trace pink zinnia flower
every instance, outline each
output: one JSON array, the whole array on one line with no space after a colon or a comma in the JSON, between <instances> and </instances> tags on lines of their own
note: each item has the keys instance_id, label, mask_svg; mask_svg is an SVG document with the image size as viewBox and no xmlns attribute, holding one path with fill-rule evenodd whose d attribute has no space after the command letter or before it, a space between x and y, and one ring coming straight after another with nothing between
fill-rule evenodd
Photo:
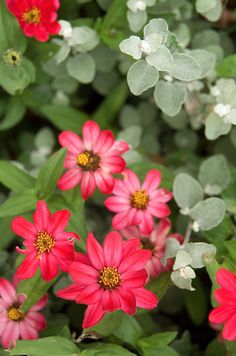
<instances>
[{"instance_id":1,"label":"pink zinnia flower","mask_svg":"<svg viewBox=\"0 0 236 356\"><path fill-rule=\"evenodd\" d=\"M64 166L68 170L60 179L58 185L61 190L66 190L71 189L81 182L81 190L83 199L87 199L93 194L97 185L102 193L107 194L112 192L114 184L114 179L112 174L121 173L124 169L126 164L121 155L129 149L128 144L122 141L115 141L113 134L110 130L101 131L99 125L93 121L87 121L83 126L82 130L83 136L82 140L78 135L70 131L64 131L59 136L59 141L62 146L67 148L67 155Z\"/></svg>"},{"instance_id":2,"label":"pink zinnia flower","mask_svg":"<svg viewBox=\"0 0 236 356\"><path fill-rule=\"evenodd\" d=\"M16 289L14 285L4 278L0 278L0 337L1 343L3 348L10 348L14 346L16 340L23 339L25 340L30 339L36 339L39 337L38 332L44 330L46 327L46 318L41 313L37 312L44 307L47 302L47 294L42 298L24 314L20 309L25 300L25 296L21 294L17 295Z\"/></svg>"},{"instance_id":3,"label":"pink zinnia flower","mask_svg":"<svg viewBox=\"0 0 236 356\"><path fill-rule=\"evenodd\" d=\"M21 279L26 279L30 278L35 274L38 267L40 267L43 279L50 282L57 274L59 268L63 271L67 271L71 262L74 261L74 249L73 238L79 239L76 233L64 231L68 223L70 216L70 212L67 210L60 210L51 215L44 200L37 203L37 208L33 216L34 223L29 222L24 218L20 216L13 219L11 226L13 231L24 239L25 250L17 249L18 252L27 255L17 270L17 276Z\"/></svg>"},{"instance_id":4,"label":"pink zinnia flower","mask_svg":"<svg viewBox=\"0 0 236 356\"><path fill-rule=\"evenodd\" d=\"M171 193L165 189L157 189L161 180L161 175L159 171L154 169L148 172L142 185L140 183L138 176L132 171L127 169L124 173L124 180L116 179L113 191L113 196L107 198L105 202L106 207L113 212L118 213L113 217L112 225L114 229L119 230L129 226L139 225L141 233L145 235L149 235L153 229L154 225L153 217L164 218L170 214L170 210L166 203L173 198Z\"/></svg>"},{"instance_id":5,"label":"pink zinnia flower","mask_svg":"<svg viewBox=\"0 0 236 356\"><path fill-rule=\"evenodd\" d=\"M157 277L160 273L164 271L168 271L172 268L173 264L173 259L167 259L166 264L167 265L163 265L162 258L165 252L166 244L168 238L174 238L181 242L183 241L183 237L180 234L176 233L169 234L171 227L171 223L169 219L162 219L153 230L150 235L146 236L143 235L138 227L128 227L121 230L122 235L127 239L131 239L138 238L140 241L140 245L145 249L150 250L152 254L151 259L147 262L146 266L145 266L148 272L150 277Z\"/></svg>"},{"instance_id":6,"label":"pink zinnia flower","mask_svg":"<svg viewBox=\"0 0 236 356\"><path fill-rule=\"evenodd\" d=\"M209 315L209 321L216 324L220 323L224 323L224 325L222 334L223 338L227 340L232 341L236 340L236 277L235 273L229 271L221 267L216 274L216 282L222 287L214 291L214 296L216 300L220 305L211 311Z\"/></svg>"},{"instance_id":7,"label":"pink zinnia flower","mask_svg":"<svg viewBox=\"0 0 236 356\"><path fill-rule=\"evenodd\" d=\"M6 4L13 15L16 16L24 33L28 37L35 37L38 41L43 42L48 41L50 35L54 35L59 33L61 28L60 24L57 21L57 12L60 6L59 0L6 0Z\"/></svg>"},{"instance_id":8,"label":"pink zinnia flower","mask_svg":"<svg viewBox=\"0 0 236 356\"><path fill-rule=\"evenodd\" d=\"M117 232L111 232L105 237L103 249L91 232L87 240L87 255L77 254L77 261L73 263L70 268L70 275L74 281L74 284L58 292L58 296L81 303L88 305L83 322L83 327L86 328L93 326L100 321L106 312L111 312L120 309L131 315L135 313L137 306L142 308L151 309L156 307L157 303L157 297L151 292L144 288L148 277L147 272L144 267L149 259L151 255L150 251L139 249L139 240L135 239L123 242L121 235Z\"/></svg>"}]
</instances>

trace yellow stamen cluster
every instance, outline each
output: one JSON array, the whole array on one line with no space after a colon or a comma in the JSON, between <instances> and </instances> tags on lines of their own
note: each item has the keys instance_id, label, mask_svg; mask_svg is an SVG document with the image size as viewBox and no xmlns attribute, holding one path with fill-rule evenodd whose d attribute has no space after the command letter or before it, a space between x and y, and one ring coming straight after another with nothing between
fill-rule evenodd
<instances>
[{"instance_id":1,"label":"yellow stamen cluster","mask_svg":"<svg viewBox=\"0 0 236 356\"><path fill-rule=\"evenodd\" d=\"M14 306L14 305L10 307L7 312L8 319L12 320L13 321L19 321L24 319L24 313L20 310L18 306Z\"/></svg>"},{"instance_id":2,"label":"yellow stamen cluster","mask_svg":"<svg viewBox=\"0 0 236 356\"><path fill-rule=\"evenodd\" d=\"M39 24L40 22L41 16L41 12L39 8L35 7L33 7L33 8L23 13L22 18L23 21L27 23L34 24Z\"/></svg>"},{"instance_id":3,"label":"yellow stamen cluster","mask_svg":"<svg viewBox=\"0 0 236 356\"><path fill-rule=\"evenodd\" d=\"M20 52L13 49L9 49L4 53L3 57L4 61L7 65L12 66L20 65L20 64L22 60L22 56Z\"/></svg>"},{"instance_id":4,"label":"yellow stamen cluster","mask_svg":"<svg viewBox=\"0 0 236 356\"><path fill-rule=\"evenodd\" d=\"M147 206L149 201L149 197L147 193L143 190L139 190L141 191L137 191L131 194L131 199L130 197L132 207L138 209L146 209Z\"/></svg>"},{"instance_id":5,"label":"yellow stamen cluster","mask_svg":"<svg viewBox=\"0 0 236 356\"><path fill-rule=\"evenodd\" d=\"M100 273L99 280L99 284L105 289L113 289L119 286L121 280L120 278L120 274L116 268L114 267L104 267L102 271Z\"/></svg>"},{"instance_id":6,"label":"yellow stamen cluster","mask_svg":"<svg viewBox=\"0 0 236 356\"><path fill-rule=\"evenodd\" d=\"M84 151L77 156L77 164L83 169L87 171L95 171L99 166L100 161L100 157L95 154L92 152Z\"/></svg>"},{"instance_id":7,"label":"yellow stamen cluster","mask_svg":"<svg viewBox=\"0 0 236 356\"><path fill-rule=\"evenodd\" d=\"M55 241L52 235L47 233L48 232L42 231L44 232L40 232L37 234L37 238L35 244L34 244L37 250L39 255L40 255L45 252L50 252L54 246L55 245Z\"/></svg>"}]
</instances>

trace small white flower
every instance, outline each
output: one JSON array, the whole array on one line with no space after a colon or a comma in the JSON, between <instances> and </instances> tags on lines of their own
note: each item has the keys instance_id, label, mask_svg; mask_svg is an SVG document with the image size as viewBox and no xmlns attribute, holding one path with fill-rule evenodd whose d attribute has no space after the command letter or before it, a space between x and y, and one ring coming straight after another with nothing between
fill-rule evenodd
<instances>
[{"instance_id":1,"label":"small white flower","mask_svg":"<svg viewBox=\"0 0 236 356\"><path fill-rule=\"evenodd\" d=\"M194 271L191 267L187 266L185 267L183 267L179 269L180 275L182 277L185 279L191 278L191 279L196 277L196 275Z\"/></svg>"},{"instance_id":2,"label":"small white flower","mask_svg":"<svg viewBox=\"0 0 236 356\"><path fill-rule=\"evenodd\" d=\"M200 226L198 222L196 221L195 220L192 226L193 231L195 232L199 232L200 230Z\"/></svg>"},{"instance_id":3,"label":"small white flower","mask_svg":"<svg viewBox=\"0 0 236 356\"><path fill-rule=\"evenodd\" d=\"M145 40L142 40L140 46L141 50L145 55L149 55L152 51L151 45Z\"/></svg>"},{"instance_id":4,"label":"small white flower","mask_svg":"<svg viewBox=\"0 0 236 356\"><path fill-rule=\"evenodd\" d=\"M145 11L147 7L147 5L144 1L140 0L138 0L136 4L136 6L137 10L141 11Z\"/></svg>"},{"instance_id":5,"label":"small white flower","mask_svg":"<svg viewBox=\"0 0 236 356\"><path fill-rule=\"evenodd\" d=\"M227 104L224 104L220 103L216 105L215 105L214 109L215 110L213 111L221 117L223 117L227 115L231 112L232 108L231 105Z\"/></svg>"}]
</instances>

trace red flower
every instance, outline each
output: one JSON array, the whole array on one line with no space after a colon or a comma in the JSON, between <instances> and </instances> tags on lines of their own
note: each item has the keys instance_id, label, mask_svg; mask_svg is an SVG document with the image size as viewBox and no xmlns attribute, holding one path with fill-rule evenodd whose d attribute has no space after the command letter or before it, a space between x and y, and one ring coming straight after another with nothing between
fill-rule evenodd
<instances>
[{"instance_id":1,"label":"red flower","mask_svg":"<svg viewBox=\"0 0 236 356\"><path fill-rule=\"evenodd\" d=\"M168 271L172 268L173 264L173 259L167 259L165 266L162 262L162 258L165 252L166 244L168 238L174 238L183 243L183 238L180 234L176 233L169 234L171 227L171 223L169 219L162 219L153 230L150 235L146 236L143 235L138 227L128 227L121 230L122 235L126 238L129 239L139 238L141 246L145 249L150 250L152 254L151 259L147 262L146 266L145 266L148 272L150 277L157 277L160 273L164 271Z\"/></svg>"},{"instance_id":2,"label":"red flower","mask_svg":"<svg viewBox=\"0 0 236 356\"><path fill-rule=\"evenodd\" d=\"M113 191L113 196L106 199L105 204L107 208L113 212L118 213L113 217L112 225L114 229L119 230L129 226L139 225L141 232L145 235L149 235L153 229L154 225L153 216L159 218L166 218L170 213L170 209L165 203L172 199L172 194L165 189L157 189L161 180L161 173L157 170L153 169L148 172L142 185L140 183L138 176L130 170L124 171L124 180L116 179Z\"/></svg>"},{"instance_id":3,"label":"red flower","mask_svg":"<svg viewBox=\"0 0 236 356\"><path fill-rule=\"evenodd\" d=\"M58 292L58 296L81 303L88 305L83 322L83 327L86 328L93 326L100 321L106 312L111 312L120 309L131 315L135 313L137 306L142 308L151 309L157 306L157 299L155 295L144 288L147 278L147 273L144 267L149 259L151 255L150 251L139 249L139 239L123 242L120 234L116 232L110 232L105 239L103 248L96 240L91 232L87 240L87 251L88 255L77 254L77 260L70 267L70 274L75 283Z\"/></svg>"},{"instance_id":4,"label":"red flower","mask_svg":"<svg viewBox=\"0 0 236 356\"><path fill-rule=\"evenodd\" d=\"M97 185L103 194L108 194L112 192L114 184L114 179L112 174L117 173L121 173L124 169L126 164L123 158L120 155L128 150L128 145L124 142L115 142L112 132L108 130L102 131L96 122L91 121L87 121L83 126L82 130L83 134L83 139L71 131L64 131L59 136L59 141L62 147L66 147L68 151L64 167L69 170L60 178L58 185L60 189L65 190L72 189L81 182L81 190L83 199L88 199L93 193Z\"/></svg>"},{"instance_id":5,"label":"red flower","mask_svg":"<svg viewBox=\"0 0 236 356\"><path fill-rule=\"evenodd\" d=\"M7 280L3 278L0 278L0 338L3 348L8 348L14 346L16 340L23 339L25 340L30 339L36 339L39 337L38 332L44 330L46 326L46 320L44 316L38 311L43 308L47 302L47 294L42 298L25 313L22 312L20 308L25 300L25 296L21 294L17 295L15 286Z\"/></svg>"},{"instance_id":6,"label":"red flower","mask_svg":"<svg viewBox=\"0 0 236 356\"><path fill-rule=\"evenodd\" d=\"M24 239L25 250L17 249L18 253L27 254L24 260L17 270L17 276L21 279L26 279L30 278L35 274L38 267L40 267L43 279L50 282L57 274L59 268L63 271L68 271L69 266L74 259L74 248L72 238L80 239L74 232L64 232L70 217L70 212L67 210L61 210L56 212L50 216L50 212L45 202L40 200L37 204L37 208L33 216L34 224L28 221L21 216L14 218L11 225L14 232Z\"/></svg>"},{"instance_id":7,"label":"red flower","mask_svg":"<svg viewBox=\"0 0 236 356\"><path fill-rule=\"evenodd\" d=\"M60 24L56 21L57 19L57 11L60 6L59 0L6 0L6 4L13 15L16 16L19 22L24 33L28 37L35 37L38 41L43 42L48 41L50 35L54 35L59 33L61 28Z\"/></svg>"},{"instance_id":8,"label":"red flower","mask_svg":"<svg viewBox=\"0 0 236 356\"><path fill-rule=\"evenodd\" d=\"M216 281L222 288L215 290L214 295L215 299L220 305L214 309L210 312L209 317L210 322L217 324L220 323L224 323L223 333L222 334L223 338L227 340L232 341L236 340L236 277L235 273L233 273L221 267L216 274Z\"/></svg>"}]
</instances>

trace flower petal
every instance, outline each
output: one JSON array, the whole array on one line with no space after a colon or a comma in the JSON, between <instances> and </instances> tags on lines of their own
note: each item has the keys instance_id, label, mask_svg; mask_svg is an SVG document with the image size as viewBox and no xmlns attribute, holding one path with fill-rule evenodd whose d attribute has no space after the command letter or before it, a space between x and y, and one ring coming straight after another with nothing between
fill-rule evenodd
<instances>
[{"instance_id":1,"label":"flower petal","mask_svg":"<svg viewBox=\"0 0 236 356\"><path fill-rule=\"evenodd\" d=\"M44 315L38 312L34 311L28 311L27 315L25 318L25 322L27 322L29 326L30 325L35 329L39 331L41 331L45 329L47 324L46 319Z\"/></svg>"},{"instance_id":2,"label":"flower petal","mask_svg":"<svg viewBox=\"0 0 236 356\"><path fill-rule=\"evenodd\" d=\"M59 178L58 185L59 189L64 190L68 190L73 188L79 184L81 180L82 176L82 173L80 168L79 167L75 167L75 168L70 169Z\"/></svg>"},{"instance_id":3,"label":"flower petal","mask_svg":"<svg viewBox=\"0 0 236 356\"><path fill-rule=\"evenodd\" d=\"M94 142L93 147L94 153L102 154L108 151L113 145L115 140L114 141L114 136L112 132L109 130L102 130L100 134L98 140Z\"/></svg>"},{"instance_id":4,"label":"flower petal","mask_svg":"<svg viewBox=\"0 0 236 356\"><path fill-rule=\"evenodd\" d=\"M121 286L119 289L119 295L121 303L121 309L122 309L127 313L131 315L135 313L136 311L136 301L135 297L133 293L127 289L126 289Z\"/></svg>"},{"instance_id":5,"label":"flower petal","mask_svg":"<svg viewBox=\"0 0 236 356\"><path fill-rule=\"evenodd\" d=\"M80 293L84 288L84 286L75 284L73 284L57 292L56 295L61 298L69 300L75 301L77 297L78 297Z\"/></svg>"},{"instance_id":6,"label":"flower petal","mask_svg":"<svg viewBox=\"0 0 236 356\"><path fill-rule=\"evenodd\" d=\"M87 241L86 243L87 253L91 263L96 269L101 270L104 266L104 257L103 250L101 246L97 241L92 233L90 233L89 232Z\"/></svg>"},{"instance_id":7,"label":"flower petal","mask_svg":"<svg viewBox=\"0 0 236 356\"><path fill-rule=\"evenodd\" d=\"M94 192L96 188L96 184L94 176L95 175L91 172L83 172L81 186L82 199L87 200Z\"/></svg>"},{"instance_id":8,"label":"flower petal","mask_svg":"<svg viewBox=\"0 0 236 356\"><path fill-rule=\"evenodd\" d=\"M229 306L225 305L227 306L219 306L212 310L209 315L209 321L213 323L222 323L226 321L230 318L235 314L235 307L233 306Z\"/></svg>"},{"instance_id":9,"label":"flower petal","mask_svg":"<svg viewBox=\"0 0 236 356\"><path fill-rule=\"evenodd\" d=\"M144 182L142 186L142 189L146 191L149 195L152 191L156 190L159 185L161 181L161 175L160 171L156 170L157 169L153 169L149 171L146 176Z\"/></svg>"},{"instance_id":10,"label":"flower petal","mask_svg":"<svg viewBox=\"0 0 236 356\"><path fill-rule=\"evenodd\" d=\"M144 235L148 236L152 232L154 225L153 218L149 211L147 210L145 210L142 215L142 220L140 224L139 225L140 230Z\"/></svg>"},{"instance_id":11,"label":"flower petal","mask_svg":"<svg viewBox=\"0 0 236 356\"><path fill-rule=\"evenodd\" d=\"M136 303L138 307L146 309L152 309L156 307L158 303L158 299L156 295L152 292L143 288L139 288L134 291L134 292L136 300Z\"/></svg>"},{"instance_id":12,"label":"flower petal","mask_svg":"<svg viewBox=\"0 0 236 356\"><path fill-rule=\"evenodd\" d=\"M131 194L132 193L136 191L140 190L140 182L138 176L132 171L128 169L126 169L123 174L124 174L124 183L127 187L127 188Z\"/></svg>"},{"instance_id":13,"label":"flower petal","mask_svg":"<svg viewBox=\"0 0 236 356\"><path fill-rule=\"evenodd\" d=\"M236 275L233 273L223 268L221 268L217 271L216 275L216 279L218 284L224 288L236 292Z\"/></svg>"},{"instance_id":14,"label":"flower petal","mask_svg":"<svg viewBox=\"0 0 236 356\"><path fill-rule=\"evenodd\" d=\"M15 343L15 341L19 339L19 323L15 323L14 321L8 321L8 322L5 327L1 336L1 343L3 347L3 348L7 349L9 347L13 347Z\"/></svg>"},{"instance_id":15,"label":"flower petal","mask_svg":"<svg viewBox=\"0 0 236 356\"><path fill-rule=\"evenodd\" d=\"M83 149L83 142L81 138L78 135L71 131L63 131L59 136L58 138L61 145L62 146L67 148L68 150L69 151L75 154L79 154Z\"/></svg>"},{"instance_id":16,"label":"flower petal","mask_svg":"<svg viewBox=\"0 0 236 356\"><path fill-rule=\"evenodd\" d=\"M133 254L128 256L124 259L122 261L120 264L119 268L119 272L122 273L129 270L136 271L144 268L146 264L150 259L152 255L151 251L147 250L141 250L141 249L134 252L133 253Z\"/></svg>"},{"instance_id":17,"label":"flower petal","mask_svg":"<svg viewBox=\"0 0 236 356\"><path fill-rule=\"evenodd\" d=\"M104 252L104 262L106 266L113 266L118 267L120 263L122 256L123 241L121 235L117 232L113 231L113 232L108 233L104 241L104 248L103 246Z\"/></svg>"},{"instance_id":18,"label":"flower petal","mask_svg":"<svg viewBox=\"0 0 236 356\"><path fill-rule=\"evenodd\" d=\"M35 225L36 225L38 231L46 231L49 222L50 216L50 212L48 208L46 203L42 200L37 203L37 208L33 216Z\"/></svg>"},{"instance_id":19,"label":"flower petal","mask_svg":"<svg viewBox=\"0 0 236 356\"><path fill-rule=\"evenodd\" d=\"M129 256L133 254L136 250L140 250L141 242L139 238L134 238L127 241L126 240L123 244L122 260L124 260Z\"/></svg>"},{"instance_id":20,"label":"flower petal","mask_svg":"<svg viewBox=\"0 0 236 356\"><path fill-rule=\"evenodd\" d=\"M85 264L75 261L77 262L72 263L70 267L70 274L73 280L81 285L87 285L95 283L97 280L98 282L98 276L99 274L97 270L90 265Z\"/></svg>"},{"instance_id":21,"label":"flower petal","mask_svg":"<svg viewBox=\"0 0 236 356\"><path fill-rule=\"evenodd\" d=\"M40 267L42 275L42 277L45 281L49 282L53 279L55 278L58 273L57 263L55 258L52 253L44 253L41 256L40 260L39 258L40 263Z\"/></svg>"},{"instance_id":22,"label":"flower petal","mask_svg":"<svg viewBox=\"0 0 236 356\"><path fill-rule=\"evenodd\" d=\"M226 321L224 326L222 335L224 339L231 341L232 341L236 340L236 314L234 313L232 317L227 321Z\"/></svg>"},{"instance_id":23,"label":"flower petal","mask_svg":"<svg viewBox=\"0 0 236 356\"><path fill-rule=\"evenodd\" d=\"M101 131L99 126L96 122L89 120L90 121L86 121L82 128L84 144L87 150L89 151L93 151L93 148L97 141L100 135Z\"/></svg>"},{"instance_id":24,"label":"flower petal","mask_svg":"<svg viewBox=\"0 0 236 356\"><path fill-rule=\"evenodd\" d=\"M116 310L120 308L121 306L121 304L119 296L119 292L115 290L105 290L102 296L102 307L103 311L107 311L111 312Z\"/></svg>"},{"instance_id":25,"label":"flower petal","mask_svg":"<svg viewBox=\"0 0 236 356\"><path fill-rule=\"evenodd\" d=\"M86 311L85 314L82 326L84 328L89 328L97 324L103 317L105 313L101 308L101 307L100 303L96 303L98 304L90 305L88 306Z\"/></svg>"},{"instance_id":26,"label":"flower petal","mask_svg":"<svg viewBox=\"0 0 236 356\"><path fill-rule=\"evenodd\" d=\"M12 230L13 230L15 234L25 239L29 239L34 240L37 233L37 229L35 227L32 223L28 221L24 218L20 216L15 218L14 218L11 223Z\"/></svg>"},{"instance_id":27,"label":"flower petal","mask_svg":"<svg viewBox=\"0 0 236 356\"><path fill-rule=\"evenodd\" d=\"M70 214L69 210L59 210L52 215L50 220L48 226L47 232L50 234L56 234L64 231L68 223L70 218Z\"/></svg>"},{"instance_id":28,"label":"flower petal","mask_svg":"<svg viewBox=\"0 0 236 356\"><path fill-rule=\"evenodd\" d=\"M107 198L104 203L105 205L110 211L120 213L118 212L123 212L126 210L127 210L131 209L130 204L130 200L129 200L125 197L111 196Z\"/></svg>"},{"instance_id":29,"label":"flower petal","mask_svg":"<svg viewBox=\"0 0 236 356\"><path fill-rule=\"evenodd\" d=\"M114 186L114 179L112 175L101 170L101 169L94 172L94 176L96 183L96 184L100 190L103 194L111 194Z\"/></svg>"},{"instance_id":30,"label":"flower petal","mask_svg":"<svg viewBox=\"0 0 236 356\"><path fill-rule=\"evenodd\" d=\"M144 269L141 270L122 273L121 277L122 279L122 286L127 289L135 289L144 286L147 280L148 275L146 270Z\"/></svg>"},{"instance_id":31,"label":"flower petal","mask_svg":"<svg viewBox=\"0 0 236 356\"><path fill-rule=\"evenodd\" d=\"M37 269L39 265L39 260L35 252L32 254L28 254L25 258L21 264L17 269L16 273L19 279L26 279L30 278L35 274Z\"/></svg>"},{"instance_id":32,"label":"flower petal","mask_svg":"<svg viewBox=\"0 0 236 356\"><path fill-rule=\"evenodd\" d=\"M115 230L119 230L125 228L128 224L127 217L128 219L128 211L126 211L118 213L113 217L112 222L112 226Z\"/></svg>"},{"instance_id":33,"label":"flower petal","mask_svg":"<svg viewBox=\"0 0 236 356\"><path fill-rule=\"evenodd\" d=\"M16 291L12 284L7 280L4 278L0 278L0 295L3 299L3 300L9 304L15 302L16 296Z\"/></svg>"},{"instance_id":34,"label":"flower petal","mask_svg":"<svg viewBox=\"0 0 236 356\"><path fill-rule=\"evenodd\" d=\"M76 302L78 303L90 305L91 304L95 304L99 302L100 302L101 299L104 292L102 288L97 284L99 283L94 283L85 287L81 290L79 294L76 298Z\"/></svg>"}]
</instances>

